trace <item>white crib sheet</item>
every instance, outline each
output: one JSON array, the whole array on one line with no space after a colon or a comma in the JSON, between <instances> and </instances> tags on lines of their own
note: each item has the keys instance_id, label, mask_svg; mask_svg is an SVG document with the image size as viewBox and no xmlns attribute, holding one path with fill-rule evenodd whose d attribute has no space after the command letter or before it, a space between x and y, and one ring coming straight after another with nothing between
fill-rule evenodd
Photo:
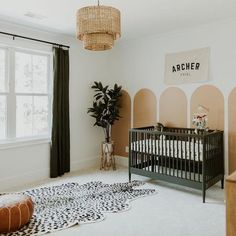
<instances>
[{"instance_id":1,"label":"white crib sheet","mask_svg":"<svg viewBox=\"0 0 236 236\"><path fill-rule=\"evenodd\" d=\"M198 143L195 143L195 146L193 141L168 140L154 140L149 139L145 140L142 140L131 143L131 150L150 154L161 155L172 157L198 161L202 161L203 159L203 145L200 141L198 145ZM182 146L182 153L181 150L181 144Z\"/></svg>"}]
</instances>

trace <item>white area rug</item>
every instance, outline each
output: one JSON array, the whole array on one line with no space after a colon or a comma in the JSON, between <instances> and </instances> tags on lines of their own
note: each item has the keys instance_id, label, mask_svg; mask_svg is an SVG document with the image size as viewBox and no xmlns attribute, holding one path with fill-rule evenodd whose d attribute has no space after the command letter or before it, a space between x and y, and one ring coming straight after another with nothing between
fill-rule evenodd
<instances>
[{"instance_id":1,"label":"white area rug","mask_svg":"<svg viewBox=\"0 0 236 236\"><path fill-rule=\"evenodd\" d=\"M23 192L25 194L31 196L35 204L35 212L29 224L17 232L6 234L11 236L28 235L40 235L56 231L70 227L77 224L89 223L101 221L105 218L103 213L110 212L121 212L130 208L129 201L142 197L155 194L157 190L151 189L138 189L134 188L143 185L143 183L139 181L133 181L129 183L103 184L102 182L91 182L81 185L77 183L66 183L61 185L38 188Z\"/></svg>"}]
</instances>

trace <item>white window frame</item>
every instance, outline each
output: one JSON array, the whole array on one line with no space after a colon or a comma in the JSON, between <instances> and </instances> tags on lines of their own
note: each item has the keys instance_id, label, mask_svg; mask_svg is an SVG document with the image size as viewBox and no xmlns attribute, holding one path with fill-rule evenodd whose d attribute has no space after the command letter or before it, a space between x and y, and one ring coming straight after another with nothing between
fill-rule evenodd
<instances>
[{"instance_id":1,"label":"white window frame","mask_svg":"<svg viewBox=\"0 0 236 236\"><path fill-rule=\"evenodd\" d=\"M40 143L46 143L50 142L51 138L52 114L52 90L53 85L52 81L53 73L53 57L52 52L46 51L41 51L11 46L4 45L4 46L0 45L0 49L6 50L6 64L5 62L6 70L5 69L6 77L6 90L4 93L0 92L0 95L6 95L7 100L6 105L7 109L6 120L6 139L0 141L0 149L29 145L32 145ZM48 97L48 135L40 135L21 137L16 137L16 95L25 96L41 96ZM24 53L32 55L42 55L48 57L48 71L47 86L48 90L47 93L27 93L15 92L15 53L17 52Z\"/></svg>"},{"instance_id":2,"label":"white window frame","mask_svg":"<svg viewBox=\"0 0 236 236\"><path fill-rule=\"evenodd\" d=\"M1 95L6 97L6 103L5 105L7 110L6 111L5 131L5 135L7 138L8 130L7 118L8 114L7 116L8 111L7 102L7 98L9 90L8 86L9 80L8 70L9 62L9 58L8 51L6 47L0 46L0 49L5 51L5 92L0 92L0 96Z\"/></svg>"}]
</instances>

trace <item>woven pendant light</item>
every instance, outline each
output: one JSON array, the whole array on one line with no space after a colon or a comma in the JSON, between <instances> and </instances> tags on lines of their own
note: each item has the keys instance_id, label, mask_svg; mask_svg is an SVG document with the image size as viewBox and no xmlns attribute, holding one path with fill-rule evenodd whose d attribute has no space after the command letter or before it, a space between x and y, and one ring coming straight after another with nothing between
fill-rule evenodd
<instances>
[{"instance_id":1,"label":"woven pendant light","mask_svg":"<svg viewBox=\"0 0 236 236\"><path fill-rule=\"evenodd\" d=\"M83 41L85 49L96 51L100 51L107 50L113 48L114 44L114 40L118 39L121 35L120 18L120 12L118 9L108 6L104 6L100 5L98 0L98 6L93 6L83 7L77 11L77 33L76 35L79 40Z\"/></svg>"}]
</instances>

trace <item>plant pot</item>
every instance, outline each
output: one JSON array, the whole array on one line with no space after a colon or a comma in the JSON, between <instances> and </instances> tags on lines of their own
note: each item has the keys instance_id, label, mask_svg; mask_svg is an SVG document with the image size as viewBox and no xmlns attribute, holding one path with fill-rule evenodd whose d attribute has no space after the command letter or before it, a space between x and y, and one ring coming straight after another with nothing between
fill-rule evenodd
<instances>
[{"instance_id":1,"label":"plant pot","mask_svg":"<svg viewBox=\"0 0 236 236\"><path fill-rule=\"evenodd\" d=\"M101 161L101 165L100 169L109 170L111 166L112 167L114 171L116 168L114 153L114 142L112 141L110 142L102 142L101 148L102 150Z\"/></svg>"}]
</instances>

